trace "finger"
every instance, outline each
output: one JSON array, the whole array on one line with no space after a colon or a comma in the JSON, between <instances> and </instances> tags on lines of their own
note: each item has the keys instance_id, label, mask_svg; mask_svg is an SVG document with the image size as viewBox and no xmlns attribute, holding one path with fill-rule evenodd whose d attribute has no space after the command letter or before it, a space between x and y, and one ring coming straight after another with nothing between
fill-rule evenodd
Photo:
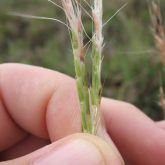
<instances>
[{"instance_id":1,"label":"finger","mask_svg":"<svg viewBox=\"0 0 165 165\"><path fill-rule=\"evenodd\" d=\"M157 125L150 119L136 108L133 106L127 103L111 100L107 99L103 99L102 102L102 106L105 120L107 128L111 137L117 146L121 153L125 161L129 164L139 165L146 164L153 165L157 164L161 165L165 164L164 154L165 152L165 134L163 130L157 127Z\"/></svg>"},{"instance_id":2,"label":"finger","mask_svg":"<svg viewBox=\"0 0 165 165\"><path fill-rule=\"evenodd\" d=\"M21 128L17 126L10 116L9 116L7 111L3 103L2 104L2 100L0 96L0 151L4 150L8 148L19 141L20 140L24 138L25 138L26 134Z\"/></svg>"},{"instance_id":3,"label":"finger","mask_svg":"<svg viewBox=\"0 0 165 165\"><path fill-rule=\"evenodd\" d=\"M156 125L164 130L165 130L165 120L161 121L156 122Z\"/></svg>"},{"instance_id":4,"label":"finger","mask_svg":"<svg viewBox=\"0 0 165 165\"><path fill-rule=\"evenodd\" d=\"M50 144L50 141L48 140L43 139L35 137L36 136L29 135L28 136L19 142L8 149L4 151L2 151L0 155L1 161L9 160L12 159L20 157L30 153L40 148L45 146L46 145Z\"/></svg>"},{"instance_id":5,"label":"finger","mask_svg":"<svg viewBox=\"0 0 165 165\"><path fill-rule=\"evenodd\" d=\"M52 144L32 153L26 156L20 158L5 162L0 163L1 165L5 164L6 165L15 165L20 164L29 165L27 164L41 165L50 164L48 165L61 164L66 164L78 165L76 164L83 165L110 165L108 164L117 165L123 165L124 163L120 156L116 154L109 145L108 146L105 142L98 138L94 136L86 134L77 134L65 138L58 141Z\"/></svg>"},{"instance_id":6,"label":"finger","mask_svg":"<svg viewBox=\"0 0 165 165\"><path fill-rule=\"evenodd\" d=\"M0 86L2 98L4 104L8 113L17 125L28 132L39 137L45 138L49 138L49 135L54 140L74 132L80 131L80 121L79 108L77 96L75 90L75 81L67 76L50 70L39 67L35 67L26 65L14 64L4 64L0 66ZM17 140L21 138L21 136L17 137L12 133L8 132L8 136L13 137L11 138ZM0 131L0 133L6 134L7 128L5 125ZM2 135L1 144L6 140ZM6 144L8 146L10 145Z\"/></svg>"}]
</instances>

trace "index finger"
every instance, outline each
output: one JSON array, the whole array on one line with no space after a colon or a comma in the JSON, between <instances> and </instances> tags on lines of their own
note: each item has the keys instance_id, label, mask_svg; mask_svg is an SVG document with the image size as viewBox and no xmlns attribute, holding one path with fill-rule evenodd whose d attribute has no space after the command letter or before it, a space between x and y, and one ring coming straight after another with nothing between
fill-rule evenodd
<instances>
[{"instance_id":1,"label":"index finger","mask_svg":"<svg viewBox=\"0 0 165 165\"><path fill-rule=\"evenodd\" d=\"M79 107L76 93L75 82L73 79L63 74L47 69L27 65L19 64L2 64L0 67L0 82L1 100L4 106L1 109L1 113L6 112L3 114L1 114L1 121L0 134L2 135L0 141L0 150L4 149L9 146L21 139L26 132L28 132L39 137L46 138L50 138L54 140L69 134L80 131L80 124ZM68 127L69 124L72 127ZM5 118L8 117L8 120Z\"/></svg>"},{"instance_id":2,"label":"index finger","mask_svg":"<svg viewBox=\"0 0 165 165\"><path fill-rule=\"evenodd\" d=\"M164 165L165 163L164 155L165 153L165 134L164 130L160 128L157 124L148 117L142 113L139 109L132 105L124 102L106 99L104 99L102 103L103 110L105 122L106 123L107 129L112 139L121 153L124 159L128 164L139 165L145 164L146 165L157 165L155 164Z\"/></svg>"}]
</instances>

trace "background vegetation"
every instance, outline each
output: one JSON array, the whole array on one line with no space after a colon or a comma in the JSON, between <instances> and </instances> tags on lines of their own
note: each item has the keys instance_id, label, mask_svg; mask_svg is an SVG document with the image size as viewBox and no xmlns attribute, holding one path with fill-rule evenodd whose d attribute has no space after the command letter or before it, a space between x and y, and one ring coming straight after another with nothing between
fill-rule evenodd
<instances>
[{"instance_id":1,"label":"background vegetation","mask_svg":"<svg viewBox=\"0 0 165 165\"><path fill-rule=\"evenodd\" d=\"M105 21L117 11L124 3L128 2L127 6L105 26L104 31L105 39L104 56L102 78L104 86L104 95L112 98L126 101L132 103L144 111L149 116L156 120L162 119L162 113L159 104L159 87L160 83L159 72L159 55L155 49L154 42L150 27L151 24L148 9L148 3L144 0L104 0L104 19ZM74 77L74 72L72 52L70 46L70 39L66 27L56 22L51 21L27 19L23 18L10 16L6 14L10 11L14 11L34 15L52 17L65 21L65 17L62 11L45 0L0 0L0 62L15 62L32 64L60 71ZM91 36L91 25L86 17L84 18L87 33ZM161 0L160 2L163 16L165 21L165 1ZM84 38L84 42L88 42L88 38Z\"/></svg>"}]
</instances>

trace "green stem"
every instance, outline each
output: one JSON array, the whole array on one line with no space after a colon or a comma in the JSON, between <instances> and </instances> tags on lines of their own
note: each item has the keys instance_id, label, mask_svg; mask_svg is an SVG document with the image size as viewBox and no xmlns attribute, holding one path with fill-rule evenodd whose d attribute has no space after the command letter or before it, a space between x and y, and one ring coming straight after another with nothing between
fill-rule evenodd
<instances>
[{"instance_id":1,"label":"green stem","mask_svg":"<svg viewBox=\"0 0 165 165\"><path fill-rule=\"evenodd\" d=\"M92 106L93 120L93 128L92 132L95 134L96 134L98 125L100 123L97 123L101 120L99 118L100 116L100 110L101 94L102 89L101 80L101 53L97 48L96 44L93 41L92 60L92 83L90 91L91 95Z\"/></svg>"},{"instance_id":2,"label":"green stem","mask_svg":"<svg viewBox=\"0 0 165 165\"><path fill-rule=\"evenodd\" d=\"M77 37L73 31L72 34L72 44L74 57L74 61L76 77L77 88L80 104L81 111L81 115L82 131L86 133L92 133L92 124L90 110L89 95L88 88L88 84L86 67L85 63L80 57L80 53L81 53L79 49Z\"/></svg>"}]
</instances>

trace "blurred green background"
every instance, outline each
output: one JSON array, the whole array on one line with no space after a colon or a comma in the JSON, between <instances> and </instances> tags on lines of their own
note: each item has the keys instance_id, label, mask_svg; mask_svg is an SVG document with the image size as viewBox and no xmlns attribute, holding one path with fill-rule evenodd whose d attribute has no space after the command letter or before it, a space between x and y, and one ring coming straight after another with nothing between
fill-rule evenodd
<instances>
[{"instance_id":1,"label":"blurred green background","mask_svg":"<svg viewBox=\"0 0 165 165\"><path fill-rule=\"evenodd\" d=\"M127 6L116 15L104 28L105 44L103 53L104 57L102 75L103 84L104 88L103 92L105 96L129 102L137 106L153 119L158 120L162 119L162 112L159 103L159 87L160 83L159 72L159 55L156 51L153 38L151 33L149 12L148 11L148 1L142 0L104 0L104 22L110 17L124 4L128 2ZM66 27L56 22L43 20L38 20L16 17L7 15L8 12L12 11L24 14L57 18L65 22L65 17L63 11L54 6L46 0L0 0L0 63L13 62L24 63L41 66L59 71L74 77L74 70L72 53L70 45L70 40L68 31ZM87 33L91 36L91 26L90 20L84 15L84 22ZM165 21L165 1L161 0L160 2L163 16ZM84 42L88 42L88 37L84 38Z\"/></svg>"}]
</instances>

